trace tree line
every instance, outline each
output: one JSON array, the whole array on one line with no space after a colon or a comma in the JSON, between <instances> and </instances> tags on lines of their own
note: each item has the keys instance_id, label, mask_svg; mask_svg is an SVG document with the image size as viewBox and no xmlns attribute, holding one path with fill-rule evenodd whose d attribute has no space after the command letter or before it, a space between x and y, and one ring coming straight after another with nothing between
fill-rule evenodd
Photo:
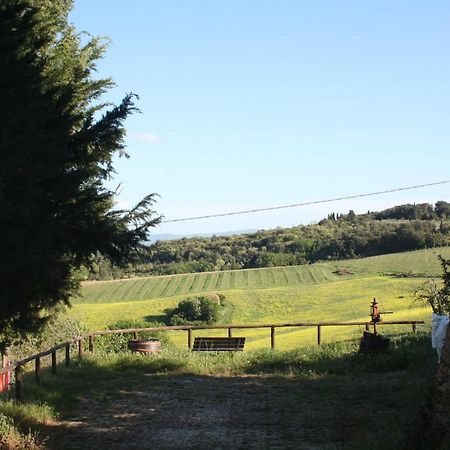
<instances>
[{"instance_id":1,"label":"tree line","mask_svg":"<svg viewBox=\"0 0 450 450\"><path fill-rule=\"evenodd\" d=\"M369 212L357 215L352 210L347 214L333 214L315 224L297 226L289 228L279 228L240 235L185 238L175 240L159 241L149 246L124 270L113 266L104 258L96 258L96 271L84 275L92 279L103 279L146 274L166 274L271 267L313 263L322 260L338 260L363 257L450 245L450 203L440 201L435 204L402 205L377 212Z\"/></svg>"}]
</instances>

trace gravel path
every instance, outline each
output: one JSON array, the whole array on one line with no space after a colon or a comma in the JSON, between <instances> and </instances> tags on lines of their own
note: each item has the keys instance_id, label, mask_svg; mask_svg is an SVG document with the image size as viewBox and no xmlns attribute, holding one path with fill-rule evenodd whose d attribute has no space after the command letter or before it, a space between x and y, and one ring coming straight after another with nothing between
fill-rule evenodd
<instances>
[{"instance_id":1,"label":"gravel path","mask_svg":"<svg viewBox=\"0 0 450 450\"><path fill-rule=\"evenodd\" d=\"M318 448L308 443L302 431L301 422L309 422L291 394L292 389L286 389L286 382L275 378L245 377L158 376L143 375L137 390L135 382L133 388L123 389L113 388L106 392L94 392L79 401L70 415L52 426L49 432L48 448L53 450L78 449L88 450L107 449L197 449L307 449Z\"/></svg>"}]
</instances>

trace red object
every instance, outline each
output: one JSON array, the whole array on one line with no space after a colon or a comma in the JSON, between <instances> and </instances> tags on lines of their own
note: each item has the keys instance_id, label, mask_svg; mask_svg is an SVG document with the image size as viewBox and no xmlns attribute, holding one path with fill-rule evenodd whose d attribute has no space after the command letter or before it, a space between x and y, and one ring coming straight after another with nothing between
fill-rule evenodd
<instances>
[{"instance_id":1,"label":"red object","mask_svg":"<svg viewBox=\"0 0 450 450\"><path fill-rule=\"evenodd\" d=\"M1 374L0 375L0 392L5 392L9 390L10 378L10 373L9 371Z\"/></svg>"},{"instance_id":2,"label":"red object","mask_svg":"<svg viewBox=\"0 0 450 450\"><path fill-rule=\"evenodd\" d=\"M10 386L10 372L8 371L0 374L0 393L8 391ZM0 367L3 368L7 367L9 364L8 358L5 354L1 354Z\"/></svg>"}]
</instances>

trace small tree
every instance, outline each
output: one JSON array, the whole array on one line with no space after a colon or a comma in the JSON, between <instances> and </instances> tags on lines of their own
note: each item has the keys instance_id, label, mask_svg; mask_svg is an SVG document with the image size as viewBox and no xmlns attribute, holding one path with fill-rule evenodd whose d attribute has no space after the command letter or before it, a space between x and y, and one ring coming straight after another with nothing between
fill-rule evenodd
<instances>
[{"instance_id":1,"label":"small tree","mask_svg":"<svg viewBox=\"0 0 450 450\"><path fill-rule=\"evenodd\" d=\"M431 307L434 313L440 315L450 315L450 260L443 259L442 255L438 255L443 271L442 278L443 284L438 283L436 279L433 278L423 285L415 289L414 293L416 300Z\"/></svg>"},{"instance_id":2,"label":"small tree","mask_svg":"<svg viewBox=\"0 0 450 450\"><path fill-rule=\"evenodd\" d=\"M220 309L225 296L214 295L216 296L200 296L193 298L189 298L182 301L174 308L166 311L170 325L177 325L189 323L214 323L219 319Z\"/></svg>"}]
</instances>

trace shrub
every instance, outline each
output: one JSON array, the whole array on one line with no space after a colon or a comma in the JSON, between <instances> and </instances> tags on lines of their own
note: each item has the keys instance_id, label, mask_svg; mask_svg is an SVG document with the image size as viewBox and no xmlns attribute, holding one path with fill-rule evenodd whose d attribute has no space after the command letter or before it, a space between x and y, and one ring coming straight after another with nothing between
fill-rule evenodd
<instances>
[{"instance_id":1,"label":"shrub","mask_svg":"<svg viewBox=\"0 0 450 450\"><path fill-rule=\"evenodd\" d=\"M16 427L12 418L0 413L0 449L11 450L39 450L44 448L37 443L36 436L30 433L26 435L22 434Z\"/></svg>"},{"instance_id":2,"label":"shrub","mask_svg":"<svg viewBox=\"0 0 450 450\"><path fill-rule=\"evenodd\" d=\"M63 342L83 334L86 330L83 324L75 319L67 316L64 312L60 312L49 319L47 323L38 331L34 333L29 333L24 336L17 336L12 342L8 352L10 360L17 360L48 349Z\"/></svg>"},{"instance_id":3,"label":"shrub","mask_svg":"<svg viewBox=\"0 0 450 450\"><path fill-rule=\"evenodd\" d=\"M426 306L430 306L435 314L442 315L450 315L450 260L446 260L440 255L438 255L443 271L442 278L443 284L441 288L433 277L423 285L418 287L414 292L415 298Z\"/></svg>"},{"instance_id":4,"label":"shrub","mask_svg":"<svg viewBox=\"0 0 450 450\"><path fill-rule=\"evenodd\" d=\"M222 294L208 294L203 296L199 296L194 298L189 298L182 301L173 309L167 310L168 320L171 325L180 325L190 323L203 323L210 324L216 322L219 318L220 314L225 298Z\"/></svg>"},{"instance_id":5,"label":"shrub","mask_svg":"<svg viewBox=\"0 0 450 450\"><path fill-rule=\"evenodd\" d=\"M94 350L99 352L108 353L117 353L127 351L128 349L127 345L129 340L133 339L132 335L128 333L123 334L114 334L98 336L95 339ZM165 325L163 324L155 322L150 323L143 320L122 320L106 326L110 330L138 328L161 327ZM171 341L166 332L162 331L147 331L143 332L139 332L138 339L143 340L158 340L161 342L161 346L166 347L171 345Z\"/></svg>"}]
</instances>

